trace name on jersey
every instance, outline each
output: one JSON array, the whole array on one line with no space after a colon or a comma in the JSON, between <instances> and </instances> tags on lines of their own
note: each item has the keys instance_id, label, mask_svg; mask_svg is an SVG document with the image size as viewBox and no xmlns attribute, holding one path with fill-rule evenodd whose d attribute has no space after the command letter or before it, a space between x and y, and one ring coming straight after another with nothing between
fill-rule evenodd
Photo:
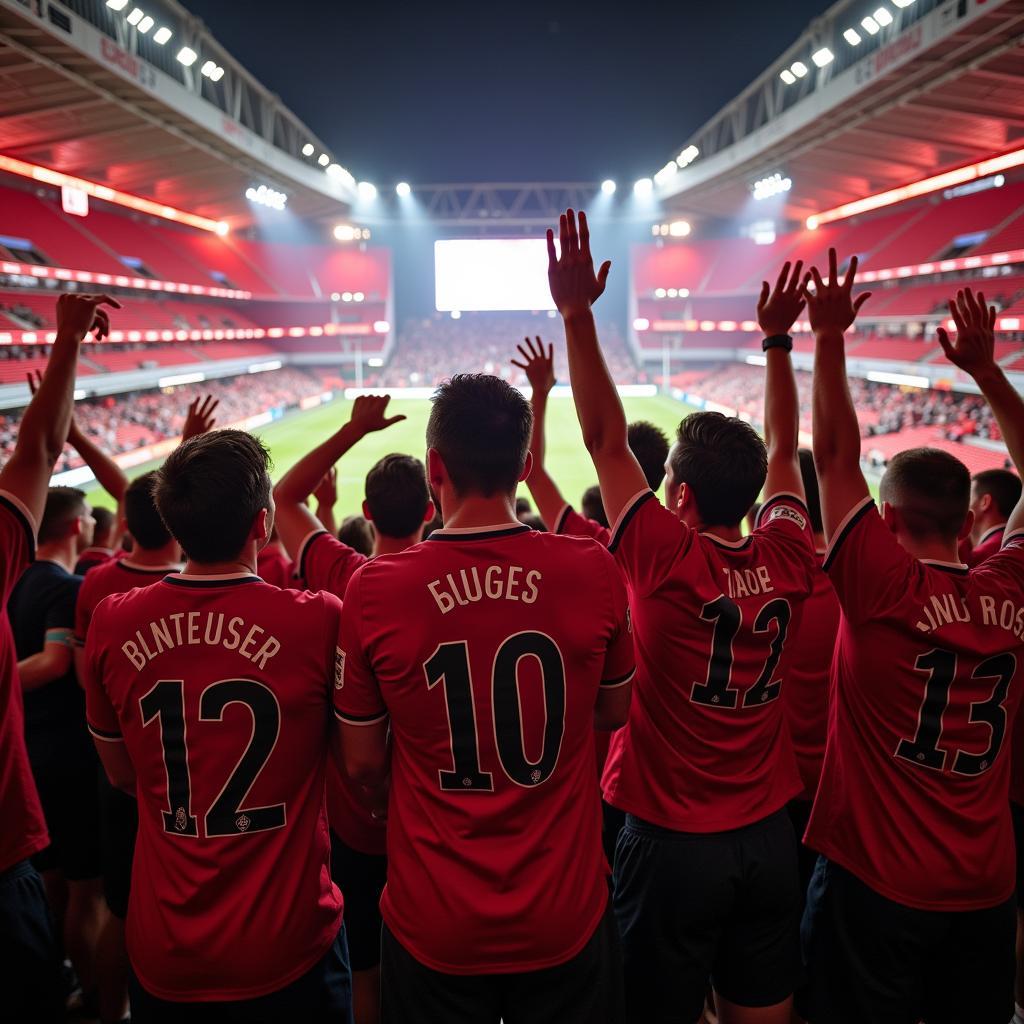
<instances>
[{"instance_id":1,"label":"name on jersey","mask_svg":"<svg viewBox=\"0 0 1024 1024\"><path fill-rule=\"evenodd\" d=\"M916 623L916 628L926 634L951 623L977 623L1005 630L1018 639L1024 639L1024 607L1019 607L1010 600L999 600L989 595L980 595L977 600L978 607L973 610L967 599L951 594L931 595L930 601L923 606L921 619Z\"/></svg>"},{"instance_id":2,"label":"name on jersey","mask_svg":"<svg viewBox=\"0 0 1024 1024\"><path fill-rule=\"evenodd\" d=\"M541 572L537 570L526 571L523 567L512 565L492 565L483 570L476 566L453 573L448 573L444 578L430 582L427 587L443 615L457 608L485 600L510 601L533 604L538 598L538 585L542 578Z\"/></svg>"},{"instance_id":3,"label":"name on jersey","mask_svg":"<svg viewBox=\"0 0 1024 1024\"><path fill-rule=\"evenodd\" d=\"M161 654L179 647L204 645L235 651L262 669L281 649L281 643L260 626L246 623L243 618L236 616L228 618L224 613L178 612L151 622L135 632L135 639L125 641L121 646L123 653L139 671Z\"/></svg>"},{"instance_id":4,"label":"name on jersey","mask_svg":"<svg viewBox=\"0 0 1024 1024\"><path fill-rule=\"evenodd\" d=\"M751 569L734 570L728 567L723 567L728 583L728 596L732 599L754 596L773 592L774 588L767 567L762 565Z\"/></svg>"}]
</instances>

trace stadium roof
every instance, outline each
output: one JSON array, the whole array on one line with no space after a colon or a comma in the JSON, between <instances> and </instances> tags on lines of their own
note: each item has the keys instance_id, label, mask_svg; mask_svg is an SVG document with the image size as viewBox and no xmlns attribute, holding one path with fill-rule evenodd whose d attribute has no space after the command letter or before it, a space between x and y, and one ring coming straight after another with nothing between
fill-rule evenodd
<instances>
[{"instance_id":1,"label":"stadium roof","mask_svg":"<svg viewBox=\"0 0 1024 1024\"><path fill-rule=\"evenodd\" d=\"M254 208L245 197L245 189L263 184L286 193L289 211L302 217L340 216L356 199L355 182L320 140L237 62L175 0L146 0L147 19L128 23L134 5L94 3L75 7L89 12L89 19L58 3L28 4L21 0L0 0L0 150L11 156L240 227L253 221ZM179 55L187 46L195 60L187 66Z\"/></svg>"},{"instance_id":2,"label":"stadium roof","mask_svg":"<svg viewBox=\"0 0 1024 1024\"><path fill-rule=\"evenodd\" d=\"M680 161L659 173L656 194L671 211L732 217L739 214L804 220L811 214L1024 145L1024 0L889 0L840 0L819 19L747 89L679 147ZM776 202L753 202L753 183L777 173L791 180L793 188ZM682 154L695 145L700 157L687 161Z\"/></svg>"}]
</instances>

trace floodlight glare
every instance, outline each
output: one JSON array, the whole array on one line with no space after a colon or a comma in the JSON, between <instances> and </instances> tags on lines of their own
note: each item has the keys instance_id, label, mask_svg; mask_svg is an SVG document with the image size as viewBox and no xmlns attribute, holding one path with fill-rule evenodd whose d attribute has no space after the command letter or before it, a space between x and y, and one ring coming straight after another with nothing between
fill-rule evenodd
<instances>
[{"instance_id":1,"label":"floodlight glare","mask_svg":"<svg viewBox=\"0 0 1024 1024\"><path fill-rule=\"evenodd\" d=\"M201 74L211 78L217 67L216 62L211 59L206 61L201 67Z\"/></svg>"},{"instance_id":2,"label":"floodlight glare","mask_svg":"<svg viewBox=\"0 0 1024 1024\"><path fill-rule=\"evenodd\" d=\"M617 186L615 180L607 179L601 183L601 192L606 196L610 196L615 193Z\"/></svg>"},{"instance_id":3,"label":"floodlight glare","mask_svg":"<svg viewBox=\"0 0 1024 1024\"><path fill-rule=\"evenodd\" d=\"M812 56L812 61L818 68L822 68L826 66L834 60L834 55L828 47L824 47L816 51Z\"/></svg>"},{"instance_id":4,"label":"floodlight glare","mask_svg":"<svg viewBox=\"0 0 1024 1024\"><path fill-rule=\"evenodd\" d=\"M144 13L140 8L136 7L127 15L126 21L131 25L135 26L139 24L144 17Z\"/></svg>"},{"instance_id":5,"label":"floodlight glare","mask_svg":"<svg viewBox=\"0 0 1024 1024\"><path fill-rule=\"evenodd\" d=\"M879 25L884 27L892 24L893 18L887 9L881 7L875 11L873 17Z\"/></svg>"},{"instance_id":6,"label":"floodlight glare","mask_svg":"<svg viewBox=\"0 0 1024 1024\"><path fill-rule=\"evenodd\" d=\"M354 228L351 225L343 224L335 227L333 233L336 240L344 242L348 242L353 241L356 236ZM350 292L349 298L344 301L351 301Z\"/></svg>"},{"instance_id":7,"label":"floodlight glare","mask_svg":"<svg viewBox=\"0 0 1024 1024\"><path fill-rule=\"evenodd\" d=\"M163 46L169 41L173 34L172 30L165 26L163 26L157 30L153 37L153 41L155 44Z\"/></svg>"},{"instance_id":8,"label":"floodlight glare","mask_svg":"<svg viewBox=\"0 0 1024 1024\"><path fill-rule=\"evenodd\" d=\"M880 27L877 21L872 16L868 16L863 18L861 23L863 27L869 34L874 35L880 31Z\"/></svg>"},{"instance_id":9,"label":"floodlight glare","mask_svg":"<svg viewBox=\"0 0 1024 1024\"><path fill-rule=\"evenodd\" d=\"M754 200L764 200L791 190L792 186L792 180L778 172L756 181L752 187L752 192Z\"/></svg>"},{"instance_id":10,"label":"floodlight glare","mask_svg":"<svg viewBox=\"0 0 1024 1024\"><path fill-rule=\"evenodd\" d=\"M144 34L148 33L155 23L154 19L150 16L146 15L138 24L137 29L140 33Z\"/></svg>"},{"instance_id":11,"label":"floodlight glare","mask_svg":"<svg viewBox=\"0 0 1024 1024\"><path fill-rule=\"evenodd\" d=\"M312 155L315 150L315 148L312 143L306 143L302 148L302 155L307 157Z\"/></svg>"},{"instance_id":12,"label":"floodlight glare","mask_svg":"<svg viewBox=\"0 0 1024 1024\"><path fill-rule=\"evenodd\" d=\"M780 73L780 77L784 82L785 84L790 85L794 84L797 80L795 75L787 68L782 70Z\"/></svg>"},{"instance_id":13,"label":"floodlight glare","mask_svg":"<svg viewBox=\"0 0 1024 1024\"><path fill-rule=\"evenodd\" d=\"M808 68L802 61L795 61L791 66L790 71L798 78L804 78L808 73Z\"/></svg>"},{"instance_id":14,"label":"floodlight glare","mask_svg":"<svg viewBox=\"0 0 1024 1024\"><path fill-rule=\"evenodd\" d=\"M341 294L335 291L331 293L331 300L334 302L338 302L341 298Z\"/></svg>"},{"instance_id":15,"label":"floodlight glare","mask_svg":"<svg viewBox=\"0 0 1024 1024\"><path fill-rule=\"evenodd\" d=\"M326 167L330 163L330 159L328 155L324 153L321 153L318 159L318 164L323 167Z\"/></svg>"},{"instance_id":16,"label":"floodlight glare","mask_svg":"<svg viewBox=\"0 0 1024 1024\"><path fill-rule=\"evenodd\" d=\"M365 297L364 293L360 292L355 292L352 297L354 302L358 303L364 301Z\"/></svg>"},{"instance_id":17,"label":"floodlight glare","mask_svg":"<svg viewBox=\"0 0 1024 1024\"><path fill-rule=\"evenodd\" d=\"M649 197L653 191L653 182L651 178L642 178L635 182L633 187L634 195L640 198Z\"/></svg>"},{"instance_id":18,"label":"floodlight glare","mask_svg":"<svg viewBox=\"0 0 1024 1024\"><path fill-rule=\"evenodd\" d=\"M262 184L255 188L251 187L246 189L245 196L249 201L280 211L284 211L287 201L286 194Z\"/></svg>"},{"instance_id":19,"label":"floodlight glare","mask_svg":"<svg viewBox=\"0 0 1024 1024\"><path fill-rule=\"evenodd\" d=\"M107 0L107 7L115 11L121 11L127 6L128 0Z\"/></svg>"},{"instance_id":20,"label":"floodlight glare","mask_svg":"<svg viewBox=\"0 0 1024 1024\"><path fill-rule=\"evenodd\" d=\"M655 297L660 299L665 298L667 293L665 288L659 288L661 287L655 289Z\"/></svg>"},{"instance_id":21,"label":"floodlight glare","mask_svg":"<svg viewBox=\"0 0 1024 1024\"><path fill-rule=\"evenodd\" d=\"M684 168L694 161L699 155L699 148L695 145L691 144L682 151L676 159L676 163L680 169Z\"/></svg>"},{"instance_id":22,"label":"floodlight glare","mask_svg":"<svg viewBox=\"0 0 1024 1024\"><path fill-rule=\"evenodd\" d=\"M179 63L186 67L190 67L195 63L198 58L198 54L194 50L189 47L185 46L178 53L176 57Z\"/></svg>"},{"instance_id":23,"label":"floodlight glare","mask_svg":"<svg viewBox=\"0 0 1024 1024\"><path fill-rule=\"evenodd\" d=\"M912 5L916 0L892 0L893 5L899 9L903 9L908 7Z\"/></svg>"},{"instance_id":24,"label":"floodlight glare","mask_svg":"<svg viewBox=\"0 0 1024 1024\"><path fill-rule=\"evenodd\" d=\"M408 198L411 194L411 186L406 182L399 182L396 186L396 194L401 198Z\"/></svg>"},{"instance_id":25,"label":"floodlight glare","mask_svg":"<svg viewBox=\"0 0 1024 1024\"><path fill-rule=\"evenodd\" d=\"M215 83L220 81L224 77L225 69L221 66L217 66L209 77L211 81Z\"/></svg>"},{"instance_id":26,"label":"floodlight glare","mask_svg":"<svg viewBox=\"0 0 1024 1024\"><path fill-rule=\"evenodd\" d=\"M855 29L851 28L844 31L844 37L851 46L856 46L860 44L863 39Z\"/></svg>"},{"instance_id":27,"label":"floodlight glare","mask_svg":"<svg viewBox=\"0 0 1024 1024\"><path fill-rule=\"evenodd\" d=\"M678 289L674 288L669 288L666 293L668 298L676 298L678 295Z\"/></svg>"},{"instance_id":28,"label":"floodlight glare","mask_svg":"<svg viewBox=\"0 0 1024 1024\"><path fill-rule=\"evenodd\" d=\"M684 237L690 234L691 228L690 224L686 221L681 220L672 222L669 226L669 234L673 237Z\"/></svg>"},{"instance_id":29,"label":"floodlight glare","mask_svg":"<svg viewBox=\"0 0 1024 1024\"><path fill-rule=\"evenodd\" d=\"M377 197L377 188L370 182L363 181L358 183L357 189L360 197L365 200L371 200Z\"/></svg>"}]
</instances>

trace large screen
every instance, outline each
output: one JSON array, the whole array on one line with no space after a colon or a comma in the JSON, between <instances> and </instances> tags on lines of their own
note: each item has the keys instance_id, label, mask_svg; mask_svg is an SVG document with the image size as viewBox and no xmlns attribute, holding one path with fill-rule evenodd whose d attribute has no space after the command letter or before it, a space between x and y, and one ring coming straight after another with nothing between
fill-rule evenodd
<instances>
[{"instance_id":1,"label":"large screen","mask_svg":"<svg viewBox=\"0 0 1024 1024\"><path fill-rule=\"evenodd\" d=\"M554 309L548 286L546 240L542 239L475 239L441 240L435 242L435 280L436 310L441 311L483 311L546 310Z\"/></svg>"}]
</instances>

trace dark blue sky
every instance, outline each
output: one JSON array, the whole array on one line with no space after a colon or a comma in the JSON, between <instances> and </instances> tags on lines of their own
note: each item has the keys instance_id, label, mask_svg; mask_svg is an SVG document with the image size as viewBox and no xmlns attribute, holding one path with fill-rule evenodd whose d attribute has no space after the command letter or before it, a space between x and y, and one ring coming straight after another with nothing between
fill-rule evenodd
<instances>
[{"instance_id":1,"label":"dark blue sky","mask_svg":"<svg viewBox=\"0 0 1024 1024\"><path fill-rule=\"evenodd\" d=\"M784 4L738 0L622 0L618 3L506 2L382 3L378 0L248 0L241 4L215 0L185 0L186 8L203 19L217 38L312 128L355 175L386 187L403 178L411 182L600 180L608 175L627 182L652 173L674 154L686 137L773 61L828 4L826 0L785 0Z\"/></svg>"}]
</instances>

